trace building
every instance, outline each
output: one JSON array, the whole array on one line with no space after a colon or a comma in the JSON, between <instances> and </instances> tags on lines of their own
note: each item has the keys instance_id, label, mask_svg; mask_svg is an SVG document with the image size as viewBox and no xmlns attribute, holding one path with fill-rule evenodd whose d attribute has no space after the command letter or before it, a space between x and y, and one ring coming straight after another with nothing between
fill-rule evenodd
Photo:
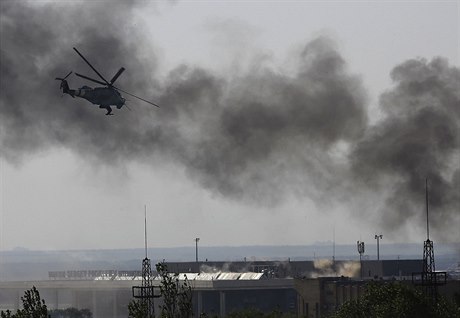
<instances>
[{"instance_id":1,"label":"building","mask_svg":"<svg viewBox=\"0 0 460 318\"><path fill-rule=\"evenodd\" d=\"M418 272L422 271L423 267L423 260L419 259L412 259L410 260L368 260L362 261L361 265L362 269L362 277L365 278L398 277L411 277L413 272Z\"/></svg>"},{"instance_id":2,"label":"building","mask_svg":"<svg viewBox=\"0 0 460 318\"><path fill-rule=\"evenodd\" d=\"M319 317L334 310L346 301L356 299L362 294L365 284L370 280L400 280L412 283L412 273L421 271L423 260L414 260L346 261L321 260L313 261L289 261L216 262L187 262L167 263L168 271L179 273L181 279L187 277L193 289L193 307L197 318L201 312L222 317L231 312L247 308L256 308L266 312L277 310L284 312L297 312L299 317ZM132 299L132 287L140 285L141 271L93 270L82 271L59 271L49 272L49 279L44 281L12 282L0 282L0 310L17 310L21 305L21 297L27 289L36 286L49 309L62 309L73 307L80 309L88 309L93 313L93 317L128 317L128 304ZM443 287L453 293L458 286L450 284ZM155 299L156 311L162 299ZM154 286L159 286L160 282L157 277L153 282Z\"/></svg>"},{"instance_id":3,"label":"building","mask_svg":"<svg viewBox=\"0 0 460 318\"><path fill-rule=\"evenodd\" d=\"M365 291L366 285L373 280L369 279L364 280L345 277L321 277L317 278L301 278L295 279L295 285L298 295L297 302L298 306L297 313L297 317L318 318L326 316L332 313L340 307L345 302L358 299ZM438 287L439 294L449 299L454 299L454 297L460 297L460 280L448 280L446 284ZM397 281L408 286L414 286L410 277L405 277L399 281L395 278L386 279L380 278L374 281L385 283Z\"/></svg>"},{"instance_id":4,"label":"building","mask_svg":"<svg viewBox=\"0 0 460 318\"><path fill-rule=\"evenodd\" d=\"M300 278L295 280L295 284L298 294L297 305L298 303L298 308L297 312L299 317L316 318L322 317L333 312L345 302L351 300L355 300L364 292L363 288L367 282L363 280L356 280L345 277L321 277L317 278Z\"/></svg>"},{"instance_id":5,"label":"building","mask_svg":"<svg viewBox=\"0 0 460 318\"><path fill-rule=\"evenodd\" d=\"M36 286L49 309L62 309L73 307L80 309L88 309L93 313L93 317L128 317L128 305L132 298L132 287L140 283L140 276L121 275L114 270L97 277L90 277L96 272L84 271L72 271L63 275L53 272L55 279L46 281L16 282L0 282L0 310L16 310L22 306L20 298L24 295L24 291ZM202 313L223 317L230 312L247 308L255 308L268 312L275 310L279 310L283 312L295 312L297 308L297 296L293 279L272 279L261 273L242 273L221 272L217 273L195 273L179 274L182 280L186 275L193 290L193 307L197 318ZM161 302L161 298L155 300L156 312ZM153 286L159 286L160 281L157 277L153 282ZM56 279L57 275L61 279Z\"/></svg>"}]
</instances>

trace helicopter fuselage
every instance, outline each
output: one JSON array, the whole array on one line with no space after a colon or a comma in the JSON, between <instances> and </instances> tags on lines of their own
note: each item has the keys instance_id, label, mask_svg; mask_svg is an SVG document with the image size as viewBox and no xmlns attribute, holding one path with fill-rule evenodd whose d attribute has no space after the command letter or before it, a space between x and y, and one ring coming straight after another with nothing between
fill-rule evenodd
<instances>
[{"instance_id":1,"label":"helicopter fuselage","mask_svg":"<svg viewBox=\"0 0 460 318\"><path fill-rule=\"evenodd\" d=\"M125 100L117 90L110 87L100 87L92 88L88 86L84 86L80 88L75 90L74 91L74 96L82 98L87 100L93 104L96 104L102 106L111 106L111 105L115 106L119 109L125 104Z\"/></svg>"}]
</instances>

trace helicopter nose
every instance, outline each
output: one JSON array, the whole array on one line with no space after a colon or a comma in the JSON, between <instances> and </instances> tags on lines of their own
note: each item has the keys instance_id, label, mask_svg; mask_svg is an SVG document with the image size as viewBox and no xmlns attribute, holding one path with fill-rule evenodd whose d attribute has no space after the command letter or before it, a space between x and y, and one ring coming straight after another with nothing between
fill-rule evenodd
<instances>
[{"instance_id":1,"label":"helicopter nose","mask_svg":"<svg viewBox=\"0 0 460 318\"><path fill-rule=\"evenodd\" d=\"M121 100L122 102L116 107L119 109L125 105L126 99L122 97L121 96Z\"/></svg>"}]
</instances>

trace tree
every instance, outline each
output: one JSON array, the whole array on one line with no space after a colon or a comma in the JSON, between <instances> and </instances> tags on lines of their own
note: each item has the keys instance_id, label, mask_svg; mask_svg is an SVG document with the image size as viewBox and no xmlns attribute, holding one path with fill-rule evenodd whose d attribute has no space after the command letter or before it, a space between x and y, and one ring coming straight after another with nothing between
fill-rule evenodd
<instances>
[{"instance_id":1,"label":"tree","mask_svg":"<svg viewBox=\"0 0 460 318\"><path fill-rule=\"evenodd\" d=\"M72 307L64 309L59 309L51 310L49 313L51 318L92 318L92 314L90 310L88 309L79 309Z\"/></svg>"},{"instance_id":2,"label":"tree","mask_svg":"<svg viewBox=\"0 0 460 318\"><path fill-rule=\"evenodd\" d=\"M8 310L6 312L2 311L0 313L0 318L48 318L48 312L47 307L44 300L40 298L40 294L34 285L31 290L26 290L24 295L21 299L23 304L23 309L18 309L15 314Z\"/></svg>"},{"instance_id":3,"label":"tree","mask_svg":"<svg viewBox=\"0 0 460 318\"><path fill-rule=\"evenodd\" d=\"M424 317L427 318L456 318L460 317L459 313L453 304L441 298L438 304L432 304L420 290L396 282L388 283L381 283L373 282L368 285L364 294L357 300L344 303L331 318L346 318L350 317L361 318L398 318Z\"/></svg>"},{"instance_id":4,"label":"tree","mask_svg":"<svg viewBox=\"0 0 460 318\"><path fill-rule=\"evenodd\" d=\"M153 316L149 317L147 317L147 307L146 303L145 303L140 300L132 300L128 305L128 317L131 318L153 318Z\"/></svg>"},{"instance_id":5,"label":"tree","mask_svg":"<svg viewBox=\"0 0 460 318\"><path fill-rule=\"evenodd\" d=\"M160 292L163 299L163 304L161 307L161 317L168 318L187 318L191 317L193 313L192 302L192 288L186 276L184 282L180 283L179 278L179 274L175 273L169 273L166 264L163 262L156 264L156 268L159 275L161 277Z\"/></svg>"}]
</instances>

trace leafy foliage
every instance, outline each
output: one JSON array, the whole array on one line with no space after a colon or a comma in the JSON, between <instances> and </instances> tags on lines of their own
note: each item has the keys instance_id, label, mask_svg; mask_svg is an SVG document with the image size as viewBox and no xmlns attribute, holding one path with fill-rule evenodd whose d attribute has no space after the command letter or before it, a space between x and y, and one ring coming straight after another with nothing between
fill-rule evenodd
<instances>
[{"instance_id":1,"label":"leafy foliage","mask_svg":"<svg viewBox=\"0 0 460 318\"><path fill-rule=\"evenodd\" d=\"M15 314L8 310L6 312L2 311L0 313L0 318L48 318L48 312L47 307L44 300L40 298L40 294L34 285L31 290L26 290L24 295L21 299L23 304L23 309L18 309Z\"/></svg>"},{"instance_id":2,"label":"leafy foliage","mask_svg":"<svg viewBox=\"0 0 460 318\"><path fill-rule=\"evenodd\" d=\"M34 285L31 290L26 290L24 295L21 299L23 304L23 309L19 309L16 313L13 313L9 310L0 312L0 317L3 318L92 318L92 312L88 309L82 309L80 310L76 308L59 309L48 311L47 307L44 300L40 298L39 292Z\"/></svg>"},{"instance_id":3,"label":"leafy foliage","mask_svg":"<svg viewBox=\"0 0 460 318\"><path fill-rule=\"evenodd\" d=\"M146 303L141 301L142 300L132 300L128 305L128 317L131 318L154 318L154 316L150 315L147 314L147 305Z\"/></svg>"},{"instance_id":4,"label":"leafy foliage","mask_svg":"<svg viewBox=\"0 0 460 318\"><path fill-rule=\"evenodd\" d=\"M361 318L410 318L414 317L437 318L460 318L460 312L456 306L442 298L435 306L427 299L421 291L404 285L399 283L379 283L373 282L367 286L366 291L362 297L355 301L350 301L343 304L337 312L331 318L346 318L350 317Z\"/></svg>"},{"instance_id":5,"label":"leafy foliage","mask_svg":"<svg viewBox=\"0 0 460 318\"><path fill-rule=\"evenodd\" d=\"M71 307L70 308L64 309L57 309L49 311L50 317L53 318L92 318L92 314L90 310L88 309L79 309Z\"/></svg>"},{"instance_id":6,"label":"leafy foliage","mask_svg":"<svg viewBox=\"0 0 460 318\"><path fill-rule=\"evenodd\" d=\"M176 273L169 273L166 264L164 262L156 264L157 271L161 278L160 290L163 300L163 304L161 307L161 317L168 318L187 318L191 317L193 313L192 302L192 291L191 286L187 278L181 283L179 280L179 275Z\"/></svg>"}]
</instances>

